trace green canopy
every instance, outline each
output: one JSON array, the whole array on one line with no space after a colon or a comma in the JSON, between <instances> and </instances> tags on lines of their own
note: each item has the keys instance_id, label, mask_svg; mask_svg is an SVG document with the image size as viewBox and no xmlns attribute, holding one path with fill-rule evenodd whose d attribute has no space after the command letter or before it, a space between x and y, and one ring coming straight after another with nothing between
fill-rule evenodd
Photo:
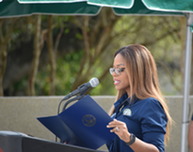
<instances>
[{"instance_id":1,"label":"green canopy","mask_svg":"<svg viewBox=\"0 0 193 152\"><path fill-rule=\"evenodd\" d=\"M153 0L18 0L20 4L21 3L74 3L86 1L88 4L97 5L103 7L105 6L106 7L123 8L128 9L132 8L134 3L137 2L142 2L147 8L151 10L164 11L179 12L192 12L193 4L192 0Z\"/></svg>"},{"instance_id":2,"label":"green canopy","mask_svg":"<svg viewBox=\"0 0 193 152\"><path fill-rule=\"evenodd\" d=\"M114 10L115 14L120 15L134 14L143 15L183 15L183 13L182 12L164 11L153 9L148 9L144 3L140 0L139 2L139 0L135 0L130 9L117 8L113 8L113 12Z\"/></svg>"},{"instance_id":3,"label":"green canopy","mask_svg":"<svg viewBox=\"0 0 193 152\"><path fill-rule=\"evenodd\" d=\"M129 14L152 15L182 15L185 13L193 12L193 0L184 0L183 2L180 0L124 0L0 0L0 17L14 17L25 16L35 14L44 14L67 15L96 15L100 12L100 8L105 7L111 7L115 13L119 15L125 14Z\"/></svg>"},{"instance_id":4,"label":"green canopy","mask_svg":"<svg viewBox=\"0 0 193 152\"><path fill-rule=\"evenodd\" d=\"M189 12L193 12L193 1L191 0L142 0L146 7L151 10L165 11L178 12L182 12L186 13Z\"/></svg>"},{"instance_id":5,"label":"green canopy","mask_svg":"<svg viewBox=\"0 0 193 152\"><path fill-rule=\"evenodd\" d=\"M60 3L48 3L30 4L32 3L21 4L16 0L2 0L4 1L0 2L0 17L4 18L5 17L13 17L28 16L34 14L40 14L65 15L76 15L80 14L85 15L95 15L99 13L100 9L100 7L99 6L89 5L85 2L69 3L62 4Z\"/></svg>"},{"instance_id":6,"label":"green canopy","mask_svg":"<svg viewBox=\"0 0 193 152\"><path fill-rule=\"evenodd\" d=\"M192 45L192 38L193 16L193 0L17 0L0 0L0 18L13 17L25 16L35 14L44 14L67 15L97 15L102 7L111 7L116 15L122 15L126 14L153 15L184 15L187 17L186 50L185 58L184 83L184 101L182 126L181 145L181 152L187 152L187 143L186 145L187 137L188 111L189 100L190 86L190 77Z\"/></svg>"}]
</instances>

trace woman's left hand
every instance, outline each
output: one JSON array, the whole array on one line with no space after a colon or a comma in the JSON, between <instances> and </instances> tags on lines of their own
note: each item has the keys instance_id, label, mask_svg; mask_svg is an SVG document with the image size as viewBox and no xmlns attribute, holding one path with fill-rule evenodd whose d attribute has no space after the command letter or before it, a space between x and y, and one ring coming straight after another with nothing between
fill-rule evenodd
<instances>
[{"instance_id":1,"label":"woman's left hand","mask_svg":"<svg viewBox=\"0 0 193 152\"><path fill-rule=\"evenodd\" d=\"M110 122L107 126L107 128L113 128L109 131L116 133L115 134L119 136L119 138L126 142L128 142L130 139L130 134L125 123L121 121L119 121L115 119L114 120Z\"/></svg>"}]
</instances>

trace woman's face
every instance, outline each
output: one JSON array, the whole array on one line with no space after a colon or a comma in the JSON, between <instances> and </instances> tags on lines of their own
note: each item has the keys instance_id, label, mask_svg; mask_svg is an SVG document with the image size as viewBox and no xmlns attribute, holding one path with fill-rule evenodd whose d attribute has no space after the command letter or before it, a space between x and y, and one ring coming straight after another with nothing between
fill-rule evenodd
<instances>
[{"instance_id":1,"label":"woman's face","mask_svg":"<svg viewBox=\"0 0 193 152\"><path fill-rule=\"evenodd\" d=\"M123 69L119 71L123 71L118 73L120 74L116 74L116 72L113 72L112 74L115 87L118 90L124 90L128 91L129 87L129 80L128 76L126 72L127 68L126 70L126 62L124 58L121 56L123 55L117 54L114 59L113 68L118 69Z\"/></svg>"}]
</instances>

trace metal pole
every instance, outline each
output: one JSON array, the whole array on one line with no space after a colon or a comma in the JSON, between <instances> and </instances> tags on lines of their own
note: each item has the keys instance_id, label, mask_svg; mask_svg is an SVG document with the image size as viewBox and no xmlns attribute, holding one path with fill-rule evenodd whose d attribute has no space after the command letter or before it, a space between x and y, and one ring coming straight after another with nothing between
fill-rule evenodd
<instances>
[{"instance_id":1,"label":"metal pole","mask_svg":"<svg viewBox=\"0 0 193 152\"><path fill-rule=\"evenodd\" d=\"M184 94L183 111L182 123L181 146L181 152L188 152L187 143L187 136L188 118L188 110L189 100L190 88L191 66L191 62L192 44L192 27L191 27L193 23L193 14L188 14L187 22L187 26L186 43L185 61L184 82Z\"/></svg>"}]
</instances>

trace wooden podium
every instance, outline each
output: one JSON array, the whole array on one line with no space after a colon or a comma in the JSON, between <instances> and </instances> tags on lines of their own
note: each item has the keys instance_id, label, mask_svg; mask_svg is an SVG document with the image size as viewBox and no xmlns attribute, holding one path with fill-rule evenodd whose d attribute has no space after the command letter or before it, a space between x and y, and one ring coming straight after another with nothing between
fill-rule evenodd
<instances>
[{"instance_id":1,"label":"wooden podium","mask_svg":"<svg viewBox=\"0 0 193 152\"><path fill-rule=\"evenodd\" d=\"M29 136L25 134L19 132L5 131L0 131L0 152L103 152L101 151L95 150L77 146L55 142L46 140L39 138Z\"/></svg>"}]
</instances>

